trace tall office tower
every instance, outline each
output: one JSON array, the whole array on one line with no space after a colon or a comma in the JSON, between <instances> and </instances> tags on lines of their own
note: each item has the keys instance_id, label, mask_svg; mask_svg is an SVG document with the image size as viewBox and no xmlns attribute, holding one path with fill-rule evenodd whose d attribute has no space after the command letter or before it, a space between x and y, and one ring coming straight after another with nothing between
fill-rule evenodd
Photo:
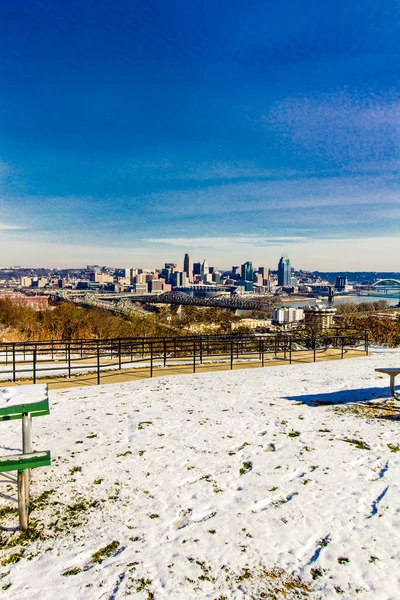
<instances>
[{"instance_id":1,"label":"tall office tower","mask_svg":"<svg viewBox=\"0 0 400 600\"><path fill-rule=\"evenodd\" d=\"M193 266L193 274L196 275L200 275L201 273L201 263L194 263Z\"/></svg>"},{"instance_id":2,"label":"tall office tower","mask_svg":"<svg viewBox=\"0 0 400 600\"><path fill-rule=\"evenodd\" d=\"M278 266L278 286L287 287L291 286L291 266L290 261L286 254L283 254L280 259Z\"/></svg>"},{"instance_id":3,"label":"tall office tower","mask_svg":"<svg viewBox=\"0 0 400 600\"><path fill-rule=\"evenodd\" d=\"M240 277L240 267L238 266L232 266L231 274L233 279L239 279Z\"/></svg>"},{"instance_id":4,"label":"tall office tower","mask_svg":"<svg viewBox=\"0 0 400 600\"><path fill-rule=\"evenodd\" d=\"M208 274L209 272L209 267L207 262L205 258L201 266L201 275L203 276Z\"/></svg>"},{"instance_id":5,"label":"tall office tower","mask_svg":"<svg viewBox=\"0 0 400 600\"><path fill-rule=\"evenodd\" d=\"M249 281L253 281L253 267L251 262L247 261L241 267L241 276L242 280Z\"/></svg>"},{"instance_id":6,"label":"tall office tower","mask_svg":"<svg viewBox=\"0 0 400 600\"><path fill-rule=\"evenodd\" d=\"M192 256L188 253L186 253L184 257L184 265L183 270L187 277L189 282L193 282L193 263Z\"/></svg>"},{"instance_id":7,"label":"tall office tower","mask_svg":"<svg viewBox=\"0 0 400 600\"><path fill-rule=\"evenodd\" d=\"M267 267L263 267L261 266L259 267L258 268L258 273L262 275L264 281L265 280L269 278L269 270Z\"/></svg>"}]
</instances>

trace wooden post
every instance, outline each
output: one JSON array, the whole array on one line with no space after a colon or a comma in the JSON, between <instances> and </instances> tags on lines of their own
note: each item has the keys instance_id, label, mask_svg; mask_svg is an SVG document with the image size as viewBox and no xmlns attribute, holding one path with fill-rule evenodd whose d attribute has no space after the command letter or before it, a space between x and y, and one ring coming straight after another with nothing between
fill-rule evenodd
<instances>
[{"instance_id":1,"label":"wooden post","mask_svg":"<svg viewBox=\"0 0 400 600\"><path fill-rule=\"evenodd\" d=\"M153 342L150 342L150 376L152 379L153 375Z\"/></svg>"},{"instance_id":2,"label":"wooden post","mask_svg":"<svg viewBox=\"0 0 400 600\"><path fill-rule=\"evenodd\" d=\"M341 340L341 359L343 359L344 355L344 339L342 335Z\"/></svg>"},{"instance_id":3,"label":"wooden post","mask_svg":"<svg viewBox=\"0 0 400 600\"><path fill-rule=\"evenodd\" d=\"M13 382L16 382L16 357L15 348L15 344L14 342L12 351L13 365Z\"/></svg>"},{"instance_id":4,"label":"wooden post","mask_svg":"<svg viewBox=\"0 0 400 600\"><path fill-rule=\"evenodd\" d=\"M368 341L369 343L368 336L368 331L365 331L365 353L367 357L369 353L369 346Z\"/></svg>"},{"instance_id":5,"label":"wooden post","mask_svg":"<svg viewBox=\"0 0 400 600\"><path fill-rule=\"evenodd\" d=\"M232 371L233 367L233 340L231 340L230 347L230 368Z\"/></svg>"},{"instance_id":6,"label":"wooden post","mask_svg":"<svg viewBox=\"0 0 400 600\"><path fill-rule=\"evenodd\" d=\"M314 335L312 339L313 347L313 361L316 362L316 341Z\"/></svg>"},{"instance_id":7,"label":"wooden post","mask_svg":"<svg viewBox=\"0 0 400 600\"><path fill-rule=\"evenodd\" d=\"M262 367L264 367L264 340L262 337L261 342L261 349L262 363Z\"/></svg>"},{"instance_id":8,"label":"wooden post","mask_svg":"<svg viewBox=\"0 0 400 600\"><path fill-rule=\"evenodd\" d=\"M289 364L292 364L292 340L290 337L289 342Z\"/></svg>"},{"instance_id":9,"label":"wooden post","mask_svg":"<svg viewBox=\"0 0 400 600\"><path fill-rule=\"evenodd\" d=\"M196 371L196 342L194 339L193 344L193 373L197 372Z\"/></svg>"},{"instance_id":10,"label":"wooden post","mask_svg":"<svg viewBox=\"0 0 400 600\"><path fill-rule=\"evenodd\" d=\"M118 350L119 366L119 370L123 369L122 368L122 364L121 347L121 339L119 339L118 342Z\"/></svg>"},{"instance_id":11,"label":"wooden post","mask_svg":"<svg viewBox=\"0 0 400 600\"><path fill-rule=\"evenodd\" d=\"M203 350L202 337L200 337L200 364L204 363L203 362Z\"/></svg>"},{"instance_id":12,"label":"wooden post","mask_svg":"<svg viewBox=\"0 0 400 600\"><path fill-rule=\"evenodd\" d=\"M166 341L164 338L163 345L163 366L166 367L167 357Z\"/></svg>"},{"instance_id":13,"label":"wooden post","mask_svg":"<svg viewBox=\"0 0 400 600\"><path fill-rule=\"evenodd\" d=\"M100 349L99 342L97 342L97 383L99 386L100 382Z\"/></svg>"}]
</instances>

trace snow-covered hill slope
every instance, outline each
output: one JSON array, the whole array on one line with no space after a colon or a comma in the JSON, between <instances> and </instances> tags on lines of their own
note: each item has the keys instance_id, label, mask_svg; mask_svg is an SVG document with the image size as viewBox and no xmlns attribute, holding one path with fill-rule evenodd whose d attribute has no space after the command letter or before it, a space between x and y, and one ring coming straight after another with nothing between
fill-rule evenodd
<instances>
[{"instance_id":1,"label":"snow-covered hill slope","mask_svg":"<svg viewBox=\"0 0 400 600\"><path fill-rule=\"evenodd\" d=\"M33 472L31 528L27 536L13 530L18 525L14 488L3 482L0 489L0 596L12 600L117 599L125 597L183 600L193 599L330 598L385 600L400 598L400 467L398 405L387 401L389 379L374 372L376 366L400 366L400 351L381 351L368 358L271 368L161 378L124 384L51 392L51 416L34 419L33 432L35 450L52 450L53 466ZM20 449L20 422L0 423L0 455Z\"/></svg>"}]
</instances>

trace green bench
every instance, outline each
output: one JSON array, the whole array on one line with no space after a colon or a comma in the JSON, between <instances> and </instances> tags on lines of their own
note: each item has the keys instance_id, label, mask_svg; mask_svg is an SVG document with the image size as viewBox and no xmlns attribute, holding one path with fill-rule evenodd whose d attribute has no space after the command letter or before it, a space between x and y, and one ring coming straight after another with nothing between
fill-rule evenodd
<instances>
[{"instance_id":1,"label":"green bench","mask_svg":"<svg viewBox=\"0 0 400 600\"><path fill-rule=\"evenodd\" d=\"M28 527L30 474L31 469L51 465L50 451L32 452L32 418L50 414L47 383L40 385L27 385L4 388L0 388L0 421L6 421L18 419L22 420L22 454L0 456L0 474L11 482L17 484L18 494L19 521L21 530L25 531ZM17 470L17 476L10 473Z\"/></svg>"},{"instance_id":2,"label":"green bench","mask_svg":"<svg viewBox=\"0 0 400 600\"><path fill-rule=\"evenodd\" d=\"M386 374L390 376L390 392L393 399L400 400L400 395L396 393L395 388L395 380L396 376L400 374L400 368L376 368L375 371L377 372Z\"/></svg>"}]
</instances>

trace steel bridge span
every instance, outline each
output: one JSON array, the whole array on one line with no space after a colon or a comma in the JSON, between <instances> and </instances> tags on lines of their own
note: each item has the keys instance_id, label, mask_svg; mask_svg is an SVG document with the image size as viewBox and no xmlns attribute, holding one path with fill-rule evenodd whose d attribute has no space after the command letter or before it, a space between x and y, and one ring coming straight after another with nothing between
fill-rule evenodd
<instances>
[{"instance_id":1,"label":"steel bridge span","mask_svg":"<svg viewBox=\"0 0 400 600\"><path fill-rule=\"evenodd\" d=\"M193 297L181 292L167 292L156 296L152 295L132 296L128 300L133 303L137 302L145 304L163 304L191 306L217 307L235 310L239 309L244 310L259 310L261 311L273 308L273 305L269 299L262 300L246 299L239 296L224 297L226 296L207 298ZM126 296L123 302L127 302Z\"/></svg>"}]
</instances>

